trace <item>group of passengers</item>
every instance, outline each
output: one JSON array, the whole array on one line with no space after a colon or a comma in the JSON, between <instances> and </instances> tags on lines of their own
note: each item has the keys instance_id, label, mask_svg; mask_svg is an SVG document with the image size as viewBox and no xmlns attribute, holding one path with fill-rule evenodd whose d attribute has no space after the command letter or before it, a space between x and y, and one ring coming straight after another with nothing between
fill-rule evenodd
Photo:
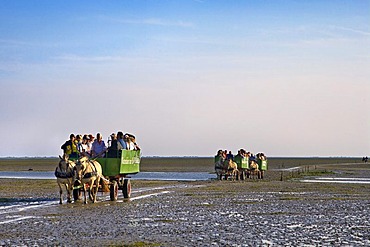
<instances>
[{"instance_id":1,"label":"group of passengers","mask_svg":"<svg viewBox=\"0 0 370 247\"><path fill-rule=\"evenodd\" d=\"M253 155L253 153L245 151L244 149L240 149L239 151L238 149L238 153L239 154L235 155L243 158L248 157L250 161L251 160L257 160L255 159L263 160L267 160L267 158L265 154L263 153L258 153L255 155ZM230 159L234 161L234 157L235 157L231 151L219 149L216 155L217 156L218 156L228 160Z\"/></svg>"},{"instance_id":2,"label":"group of passengers","mask_svg":"<svg viewBox=\"0 0 370 247\"><path fill-rule=\"evenodd\" d=\"M96 134L96 139L92 134L78 135L70 134L70 139L65 142L61 147L64 153L71 158L76 158L84 156L96 158L97 157L105 157L107 154L107 157L118 157L120 150L140 150L140 147L136 143L135 136L127 133L125 134L120 130L117 134L113 133L110 136L110 140L108 140L108 146L104 143L103 136L99 133Z\"/></svg>"}]
</instances>

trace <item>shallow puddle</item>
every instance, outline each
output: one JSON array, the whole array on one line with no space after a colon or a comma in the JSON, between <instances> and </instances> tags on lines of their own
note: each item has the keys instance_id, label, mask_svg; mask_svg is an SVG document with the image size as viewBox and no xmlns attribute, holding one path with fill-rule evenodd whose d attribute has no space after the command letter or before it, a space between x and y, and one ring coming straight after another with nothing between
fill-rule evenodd
<instances>
[{"instance_id":1,"label":"shallow puddle","mask_svg":"<svg viewBox=\"0 0 370 247\"><path fill-rule=\"evenodd\" d=\"M318 178L313 178L300 180L300 182L313 183L335 183L354 184L370 184L370 178L345 178L327 177L316 177Z\"/></svg>"}]
</instances>

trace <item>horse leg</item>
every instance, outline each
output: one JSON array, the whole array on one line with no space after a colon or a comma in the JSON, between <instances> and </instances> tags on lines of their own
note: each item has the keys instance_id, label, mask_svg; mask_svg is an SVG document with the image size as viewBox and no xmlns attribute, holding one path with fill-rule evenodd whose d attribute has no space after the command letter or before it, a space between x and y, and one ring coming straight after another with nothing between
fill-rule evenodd
<instances>
[{"instance_id":1,"label":"horse leg","mask_svg":"<svg viewBox=\"0 0 370 247\"><path fill-rule=\"evenodd\" d=\"M95 182L95 180L91 180L89 186L89 198L93 203L94 201L94 190L93 186Z\"/></svg>"},{"instance_id":2,"label":"horse leg","mask_svg":"<svg viewBox=\"0 0 370 247\"><path fill-rule=\"evenodd\" d=\"M67 203L71 203L72 201L72 191L73 189L72 182L70 182L67 187Z\"/></svg>"},{"instance_id":3,"label":"horse leg","mask_svg":"<svg viewBox=\"0 0 370 247\"><path fill-rule=\"evenodd\" d=\"M60 183L58 183L59 189L60 199L59 204L62 204L62 194L63 192L62 187Z\"/></svg>"},{"instance_id":4,"label":"horse leg","mask_svg":"<svg viewBox=\"0 0 370 247\"><path fill-rule=\"evenodd\" d=\"M95 187L93 197L94 198L93 203L96 203L97 199L96 200L97 196L99 185L100 178L97 178L95 181Z\"/></svg>"},{"instance_id":5,"label":"horse leg","mask_svg":"<svg viewBox=\"0 0 370 247\"><path fill-rule=\"evenodd\" d=\"M87 193L86 189L87 191L86 185L85 183L83 187L84 191L84 204L87 204L87 194L86 191Z\"/></svg>"}]
</instances>

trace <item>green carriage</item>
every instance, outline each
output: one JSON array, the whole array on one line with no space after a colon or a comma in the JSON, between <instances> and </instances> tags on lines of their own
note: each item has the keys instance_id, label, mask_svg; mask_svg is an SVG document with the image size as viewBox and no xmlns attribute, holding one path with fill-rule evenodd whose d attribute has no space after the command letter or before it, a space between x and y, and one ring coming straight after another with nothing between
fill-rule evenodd
<instances>
[{"instance_id":1,"label":"green carriage","mask_svg":"<svg viewBox=\"0 0 370 247\"><path fill-rule=\"evenodd\" d=\"M116 154L112 155L111 153L107 152L105 157L95 158L96 161L98 161L102 168L102 173L104 177L102 179L101 184L98 189L102 192L110 192L110 201L116 201L118 197L118 191L122 189L123 197L126 198L130 198L131 194L131 184L129 175L137 174L140 170L140 165L141 155L140 150L119 150ZM80 196L81 190L80 192L81 186L79 186L74 188L73 195L76 201Z\"/></svg>"},{"instance_id":2,"label":"green carriage","mask_svg":"<svg viewBox=\"0 0 370 247\"><path fill-rule=\"evenodd\" d=\"M264 175L264 173L267 169L268 168L268 164L267 160L258 159L257 157L258 170L259 168L260 172L259 178L262 179L263 179Z\"/></svg>"},{"instance_id":3,"label":"green carriage","mask_svg":"<svg viewBox=\"0 0 370 247\"><path fill-rule=\"evenodd\" d=\"M237 165L239 172L239 176L241 180L245 180L244 179L249 177L249 159L248 157L244 157L241 155L237 155L234 157L234 161Z\"/></svg>"},{"instance_id":4,"label":"green carriage","mask_svg":"<svg viewBox=\"0 0 370 247\"><path fill-rule=\"evenodd\" d=\"M131 183L128 175L137 174L140 170L140 150L120 150L115 157L97 158L96 160L101 164L103 176L110 181L109 185L110 195L110 200L117 200L118 194L118 190L122 190L124 198L129 198L131 194Z\"/></svg>"}]
</instances>

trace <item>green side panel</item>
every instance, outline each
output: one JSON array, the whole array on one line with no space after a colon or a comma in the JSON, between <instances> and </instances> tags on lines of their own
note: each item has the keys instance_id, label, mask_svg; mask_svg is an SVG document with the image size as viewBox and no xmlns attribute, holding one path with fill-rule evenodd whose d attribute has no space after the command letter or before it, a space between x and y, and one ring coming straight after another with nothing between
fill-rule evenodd
<instances>
[{"instance_id":1,"label":"green side panel","mask_svg":"<svg viewBox=\"0 0 370 247\"><path fill-rule=\"evenodd\" d=\"M258 167L259 165L259 170L267 170L268 166L268 164L267 160L263 160L257 159Z\"/></svg>"},{"instance_id":2,"label":"green side panel","mask_svg":"<svg viewBox=\"0 0 370 247\"><path fill-rule=\"evenodd\" d=\"M120 169L120 174L129 174L138 173L140 170L140 150L122 150L121 160Z\"/></svg>"},{"instance_id":3,"label":"green side panel","mask_svg":"<svg viewBox=\"0 0 370 247\"><path fill-rule=\"evenodd\" d=\"M234 158L234 160L237 164L238 165L238 169L240 168L244 169L248 169L249 167L249 161L248 157L244 157L237 155Z\"/></svg>"},{"instance_id":4,"label":"green side panel","mask_svg":"<svg viewBox=\"0 0 370 247\"><path fill-rule=\"evenodd\" d=\"M120 150L123 152L121 154L121 158L97 158L96 160L101 164L104 176L114 176L128 174L135 174L139 172L140 170L140 150Z\"/></svg>"},{"instance_id":5,"label":"green side panel","mask_svg":"<svg viewBox=\"0 0 370 247\"><path fill-rule=\"evenodd\" d=\"M245 158L242 158L241 168L248 169L249 169L249 158L247 157L243 157Z\"/></svg>"},{"instance_id":6,"label":"green side panel","mask_svg":"<svg viewBox=\"0 0 370 247\"><path fill-rule=\"evenodd\" d=\"M215 156L214 161L214 163L218 162L221 158L221 156Z\"/></svg>"},{"instance_id":7,"label":"green side panel","mask_svg":"<svg viewBox=\"0 0 370 247\"><path fill-rule=\"evenodd\" d=\"M246 168L244 163L243 162L244 158L243 157L239 155L235 155L234 157L234 161L238 166L238 168Z\"/></svg>"},{"instance_id":8,"label":"green side panel","mask_svg":"<svg viewBox=\"0 0 370 247\"><path fill-rule=\"evenodd\" d=\"M119 174L120 160L119 158L97 158L96 160L101 164L104 177L105 176L115 176Z\"/></svg>"},{"instance_id":9,"label":"green side panel","mask_svg":"<svg viewBox=\"0 0 370 247\"><path fill-rule=\"evenodd\" d=\"M238 155L234 156L234 162L237 163L237 167L240 168L241 168L242 162L242 157Z\"/></svg>"}]
</instances>

